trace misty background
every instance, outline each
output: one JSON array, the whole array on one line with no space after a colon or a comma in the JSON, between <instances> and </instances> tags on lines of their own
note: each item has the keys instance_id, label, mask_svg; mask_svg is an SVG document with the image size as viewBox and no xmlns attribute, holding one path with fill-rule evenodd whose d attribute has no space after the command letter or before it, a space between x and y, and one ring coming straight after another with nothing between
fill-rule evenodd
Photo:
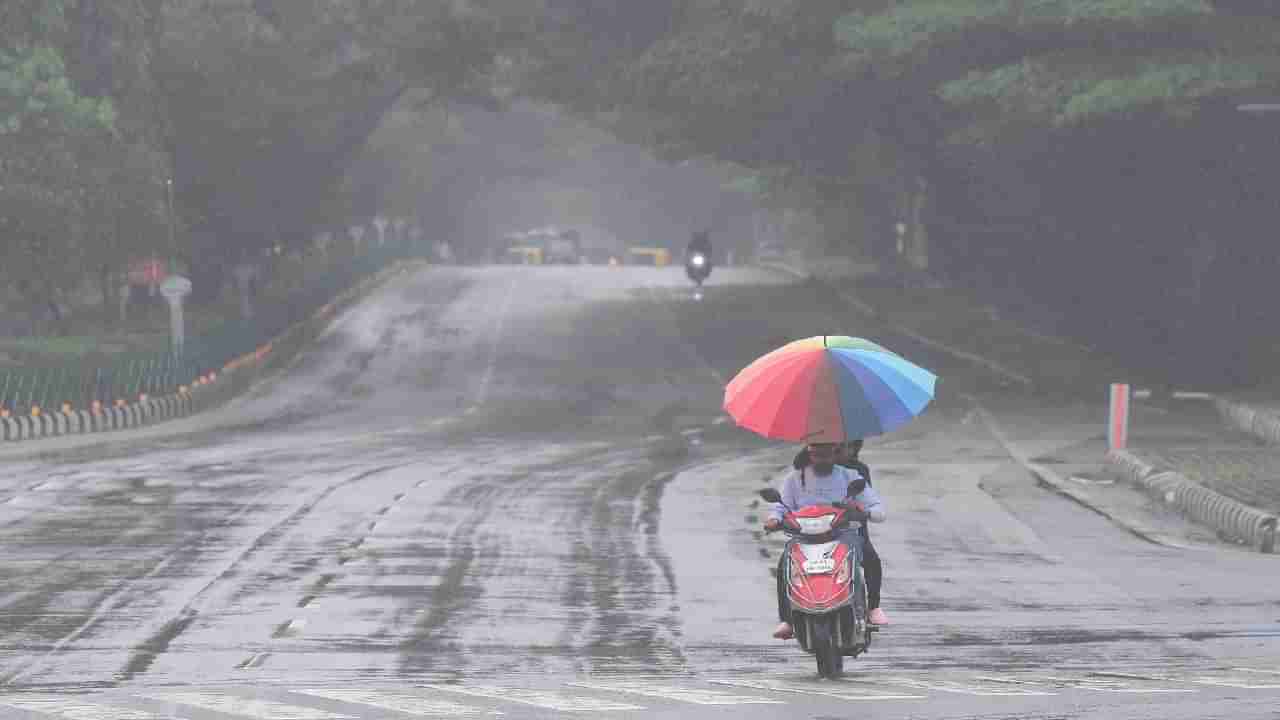
<instances>
[{"instance_id":1,"label":"misty background","mask_svg":"<svg viewBox=\"0 0 1280 720\"><path fill-rule=\"evenodd\" d=\"M294 262L296 285L317 253L330 263L360 251L352 227L374 228L379 218L424 245L447 241L462 261L481 262L502 234L547 225L578 228L588 245L622 253L631 245L682 248L693 230L709 229L723 260L749 261L762 241L779 240L790 253L854 258L880 268L869 284L953 286L987 299L999 314L1088 343L1177 383L1210 389L1264 384L1278 355L1273 322L1280 115L1241 109L1280 98L1280 12L1271 3L1230 0L896 3L873 0L557 0L311 1L255 0L8 0L0 12L0 276L5 336L72 337L124 326L120 304L148 257L193 278L192 307L212 307L236 293L235 267L253 267L255 293Z\"/></svg>"}]
</instances>

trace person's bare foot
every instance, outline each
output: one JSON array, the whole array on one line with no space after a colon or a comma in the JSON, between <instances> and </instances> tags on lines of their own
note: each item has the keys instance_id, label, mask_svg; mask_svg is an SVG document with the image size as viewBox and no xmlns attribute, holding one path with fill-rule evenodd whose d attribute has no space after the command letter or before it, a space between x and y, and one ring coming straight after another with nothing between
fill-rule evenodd
<instances>
[{"instance_id":1,"label":"person's bare foot","mask_svg":"<svg viewBox=\"0 0 1280 720\"><path fill-rule=\"evenodd\" d=\"M784 640L792 639L794 635L792 627L789 623L781 622L775 629L772 634L773 637L777 639Z\"/></svg>"},{"instance_id":2,"label":"person's bare foot","mask_svg":"<svg viewBox=\"0 0 1280 720\"><path fill-rule=\"evenodd\" d=\"M873 625L881 626L888 625L889 621L886 614L880 608L876 608L871 610L868 616L868 622Z\"/></svg>"}]
</instances>

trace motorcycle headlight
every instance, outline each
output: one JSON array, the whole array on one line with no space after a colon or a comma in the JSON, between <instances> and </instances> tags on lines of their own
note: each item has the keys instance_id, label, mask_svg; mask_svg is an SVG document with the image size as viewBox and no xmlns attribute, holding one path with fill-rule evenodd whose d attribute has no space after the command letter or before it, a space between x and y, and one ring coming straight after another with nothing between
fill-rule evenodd
<instances>
[{"instance_id":1,"label":"motorcycle headlight","mask_svg":"<svg viewBox=\"0 0 1280 720\"><path fill-rule=\"evenodd\" d=\"M706 261L705 257L701 255L696 255L692 257L691 262L695 267L701 267L705 265Z\"/></svg>"}]
</instances>

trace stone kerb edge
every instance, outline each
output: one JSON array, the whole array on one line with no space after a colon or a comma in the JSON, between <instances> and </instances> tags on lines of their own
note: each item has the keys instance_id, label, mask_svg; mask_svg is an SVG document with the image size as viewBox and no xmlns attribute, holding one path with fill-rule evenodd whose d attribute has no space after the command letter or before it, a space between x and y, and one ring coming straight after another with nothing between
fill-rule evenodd
<instances>
[{"instance_id":1,"label":"stone kerb edge","mask_svg":"<svg viewBox=\"0 0 1280 720\"><path fill-rule=\"evenodd\" d=\"M1156 469L1136 454L1127 450L1114 450L1107 453L1106 460L1132 483L1139 486L1163 502L1176 508L1195 521L1202 523L1229 539L1244 542L1263 553L1274 553L1278 520L1275 516L1230 498L1191 480L1176 471Z\"/></svg>"},{"instance_id":2,"label":"stone kerb edge","mask_svg":"<svg viewBox=\"0 0 1280 720\"><path fill-rule=\"evenodd\" d=\"M1269 444L1280 444L1280 416L1274 412L1245 403L1221 397L1214 397L1215 407L1225 422L1237 430L1251 435Z\"/></svg>"}]
</instances>

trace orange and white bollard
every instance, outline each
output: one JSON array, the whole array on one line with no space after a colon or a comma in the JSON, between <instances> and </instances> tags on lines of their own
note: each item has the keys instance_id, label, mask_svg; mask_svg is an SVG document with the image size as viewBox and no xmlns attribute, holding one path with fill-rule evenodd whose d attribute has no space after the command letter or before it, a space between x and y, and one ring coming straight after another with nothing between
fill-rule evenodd
<instances>
[{"instance_id":1,"label":"orange and white bollard","mask_svg":"<svg viewBox=\"0 0 1280 720\"><path fill-rule=\"evenodd\" d=\"M1130 396L1130 385L1117 383L1110 386L1110 406L1108 430L1108 445L1110 450L1121 450L1126 449L1129 424Z\"/></svg>"}]
</instances>

